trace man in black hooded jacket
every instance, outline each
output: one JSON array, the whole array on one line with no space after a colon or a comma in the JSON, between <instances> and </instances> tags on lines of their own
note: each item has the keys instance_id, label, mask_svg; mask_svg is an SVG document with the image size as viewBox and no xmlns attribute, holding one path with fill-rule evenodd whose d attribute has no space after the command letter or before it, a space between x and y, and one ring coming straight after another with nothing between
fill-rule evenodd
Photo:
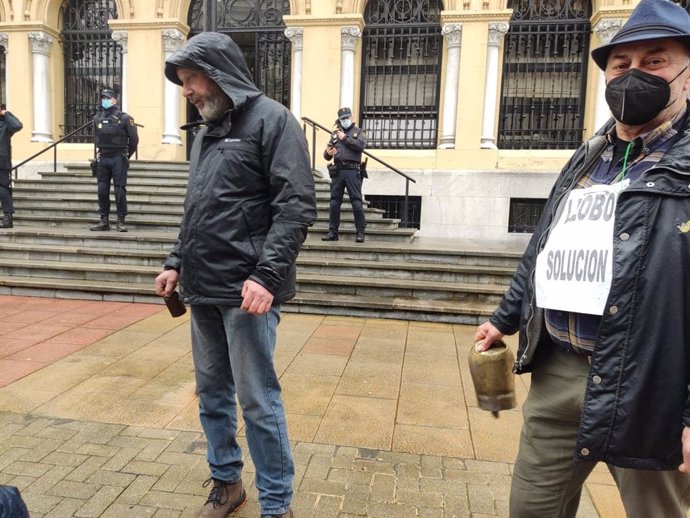
<instances>
[{"instance_id":1,"label":"man in black hooded jacket","mask_svg":"<svg viewBox=\"0 0 690 518\"><path fill-rule=\"evenodd\" d=\"M191 150L189 179L184 214L177 242L164 264L164 271L156 278L156 293L169 297L180 282L183 300L191 306L192 347L199 400L200 420L208 441L207 457L211 473L208 484L213 484L209 497L197 517L223 518L247 499L241 480L243 461L236 437L237 425L236 397L242 408L248 446L254 464L262 518L291 518L292 483L294 471L279 381L272 362L281 304L295 295L295 260L308 231L316 216L314 183L306 141L297 120L285 107L263 95L254 84L240 49L228 36L207 32L194 37L166 61L165 75L171 81L182 86L182 94L197 108L204 121L197 133Z\"/></svg>"}]
</instances>

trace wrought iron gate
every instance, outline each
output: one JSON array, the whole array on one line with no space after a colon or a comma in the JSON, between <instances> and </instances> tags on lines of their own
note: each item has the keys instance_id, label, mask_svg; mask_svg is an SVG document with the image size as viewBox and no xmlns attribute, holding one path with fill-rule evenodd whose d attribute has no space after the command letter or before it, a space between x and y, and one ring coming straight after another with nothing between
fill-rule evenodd
<instances>
[{"instance_id":1,"label":"wrought iron gate","mask_svg":"<svg viewBox=\"0 0 690 518\"><path fill-rule=\"evenodd\" d=\"M537 0L513 0L512 5L514 12L504 44L503 78L498 136L498 147L502 149L575 149L582 141L586 78L590 33L590 0L560 0L548 2Z\"/></svg>"},{"instance_id":2,"label":"wrought iron gate","mask_svg":"<svg viewBox=\"0 0 690 518\"><path fill-rule=\"evenodd\" d=\"M366 24L363 35L363 47L360 124L367 132L368 147L382 149L388 148L403 149L436 148L437 143L442 39L440 22L441 0L415 0L403 2L392 0L368 1L364 16Z\"/></svg>"},{"instance_id":3,"label":"wrought iron gate","mask_svg":"<svg viewBox=\"0 0 690 518\"><path fill-rule=\"evenodd\" d=\"M115 0L67 0L62 7L63 28L62 33L65 73L65 134L73 131L91 120L98 106L100 92L105 86L121 93L122 63L121 49L111 37L112 33L108 26L108 19L117 19L117 10ZM87 127L84 131L69 140L73 142L93 142L93 127Z\"/></svg>"}]
</instances>

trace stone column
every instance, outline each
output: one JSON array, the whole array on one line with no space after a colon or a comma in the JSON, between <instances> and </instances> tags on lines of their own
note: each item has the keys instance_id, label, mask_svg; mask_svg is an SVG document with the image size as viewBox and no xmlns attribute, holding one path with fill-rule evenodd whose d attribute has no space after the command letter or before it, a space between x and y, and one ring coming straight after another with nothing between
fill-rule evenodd
<instances>
[{"instance_id":1,"label":"stone column","mask_svg":"<svg viewBox=\"0 0 690 518\"><path fill-rule=\"evenodd\" d=\"M509 27L508 22L490 22L489 27L488 46L486 64L485 91L483 108L482 131L481 135L480 148L485 149L491 149L496 147L494 132L496 117L496 107L498 96L499 46L501 40L508 31Z\"/></svg>"},{"instance_id":2,"label":"stone column","mask_svg":"<svg viewBox=\"0 0 690 518\"><path fill-rule=\"evenodd\" d=\"M122 111L127 112L128 102L128 80L127 82L128 74L128 35L127 31L112 31L112 39L122 48L122 80L119 103ZM109 87L114 88L114 85L108 85Z\"/></svg>"},{"instance_id":3,"label":"stone column","mask_svg":"<svg viewBox=\"0 0 690 518\"><path fill-rule=\"evenodd\" d=\"M598 71L594 113L594 132L602 127L611 116L611 114L605 99L605 91L606 85L604 73L599 67L595 65ZM613 37L621 28L623 21L620 19L602 19L595 25L594 30L599 37L600 45L605 45L609 43Z\"/></svg>"},{"instance_id":4,"label":"stone column","mask_svg":"<svg viewBox=\"0 0 690 518\"><path fill-rule=\"evenodd\" d=\"M299 122L301 118L303 65L302 57L303 53L303 35L304 29L300 27L290 27L285 30L285 36L292 42L292 59L291 82L291 97L290 106L293 114Z\"/></svg>"},{"instance_id":5,"label":"stone column","mask_svg":"<svg viewBox=\"0 0 690 518\"><path fill-rule=\"evenodd\" d=\"M11 105L9 98L9 81L8 68L5 59L5 72L4 76L3 81L5 88L4 95L4 99L0 99L0 102L4 102L8 107ZM8 40L9 38L8 33L0 33L0 50L6 57L8 53Z\"/></svg>"},{"instance_id":6,"label":"stone column","mask_svg":"<svg viewBox=\"0 0 690 518\"><path fill-rule=\"evenodd\" d=\"M443 120L442 133L439 148L446 149L455 148L456 127L458 94L460 57L462 30L462 24L458 23L443 24L442 33L446 40L448 52L447 53L445 85L442 116Z\"/></svg>"},{"instance_id":7,"label":"stone column","mask_svg":"<svg viewBox=\"0 0 690 518\"><path fill-rule=\"evenodd\" d=\"M28 32L32 54L33 112L33 128L31 142L52 142L51 95L49 65L49 56L53 38L44 32Z\"/></svg>"},{"instance_id":8,"label":"stone column","mask_svg":"<svg viewBox=\"0 0 690 518\"><path fill-rule=\"evenodd\" d=\"M182 145L182 142L179 131L180 121L180 112L179 91L177 85L164 78L164 128L162 142L164 144ZM172 53L179 49L185 43L185 37L183 33L176 29L164 29L162 33L164 56L164 60L168 59Z\"/></svg>"},{"instance_id":9,"label":"stone column","mask_svg":"<svg viewBox=\"0 0 690 518\"><path fill-rule=\"evenodd\" d=\"M354 59L355 47L358 39L362 37L362 32L358 27L352 26L346 26L341 28L341 74L340 97L340 107L349 107L354 110Z\"/></svg>"}]
</instances>

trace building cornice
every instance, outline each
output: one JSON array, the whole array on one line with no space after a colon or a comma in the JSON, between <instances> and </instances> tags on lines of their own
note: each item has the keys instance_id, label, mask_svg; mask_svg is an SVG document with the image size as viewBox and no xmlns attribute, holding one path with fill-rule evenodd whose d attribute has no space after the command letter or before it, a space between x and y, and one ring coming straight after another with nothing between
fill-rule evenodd
<instances>
[{"instance_id":1,"label":"building cornice","mask_svg":"<svg viewBox=\"0 0 690 518\"><path fill-rule=\"evenodd\" d=\"M46 33L55 38L60 39L60 32L44 24L35 22L0 22L0 32L5 32L9 33L14 32L33 32L37 31Z\"/></svg>"},{"instance_id":2,"label":"building cornice","mask_svg":"<svg viewBox=\"0 0 690 518\"><path fill-rule=\"evenodd\" d=\"M365 25L362 14L344 14L327 17L320 17L293 15L287 15L282 17L287 27L339 26L355 26L363 31Z\"/></svg>"},{"instance_id":3,"label":"building cornice","mask_svg":"<svg viewBox=\"0 0 690 518\"><path fill-rule=\"evenodd\" d=\"M165 29L175 29L180 31L186 36L190 31L190 27L176 19L169 18L171 19L159 19L143 21L140 21L128 19L112 19L108 21L109 28L113 30L130 31L146 30Z\"/></svg>"},{"instance_id":4,"label":"building cornice","mask_svg":"<svg viewBox=\"0 0 690 518\"><path fill-rule=\"evenodd\" d=\"M441 24L448 23L483 22L506 22L510 21L513 13L513 9L506 9L502 10L478 10L456 11L441 11Z\"/></svg>"},{"instance_id":5,"label":"building cornice","mask_svg":"<svg viewBox=\"0 0 690 518\"><path fill-rule=\"evenodd\" d=\"M594 26L601 20L606 19L614 19L616 18L626 20L630 15L633 9L632 5L630 8L610 7L603 7L592 17L591 21L591 25Z\"/></svg>"}]
</instances>

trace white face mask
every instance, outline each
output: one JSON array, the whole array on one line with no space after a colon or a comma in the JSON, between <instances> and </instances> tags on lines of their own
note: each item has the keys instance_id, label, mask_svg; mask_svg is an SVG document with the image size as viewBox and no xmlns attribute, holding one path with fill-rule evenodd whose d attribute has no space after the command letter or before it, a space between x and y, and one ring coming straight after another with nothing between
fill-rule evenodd
<instances>
[{"instance_id":1,"label":"white face mask","mask_svg":"<svg viewBox=\"0 0 690 518\"><path fill-rule=\"evenodd\" d=\"M110 99L106 98L104 98L101 100L101 104L104 109L108 109L112 107L115 103Z\"/></svg>"},{"instance_id":2,"label":"white face mask","mask_svg":"<svg viewBox=\"0 0 690 518\"><path fill-rule=\"evenodd\" d=\"M340 123L343 129L348 129L352 124L352 120L350 119L342 119L341 118Z\"/></svg>"}]
</instances>

